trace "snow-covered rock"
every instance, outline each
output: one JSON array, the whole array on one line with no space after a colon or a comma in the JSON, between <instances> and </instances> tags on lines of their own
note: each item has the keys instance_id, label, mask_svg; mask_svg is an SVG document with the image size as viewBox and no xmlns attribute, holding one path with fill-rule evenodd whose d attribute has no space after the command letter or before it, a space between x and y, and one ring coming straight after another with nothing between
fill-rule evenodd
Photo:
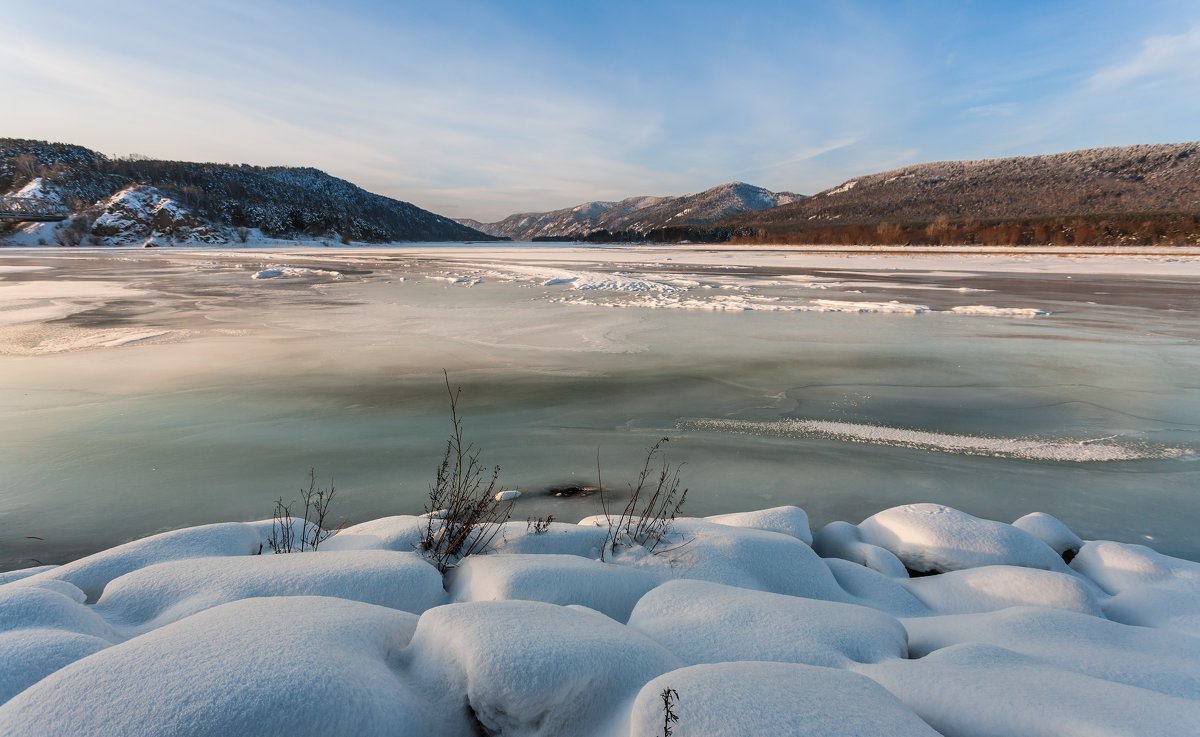
<instances>
[{"instance_id":1,"label":"snow-covered rock","mask_svg":"<svg viewBox=\"0 0 1200 737\"><path fill-rule=\"evenodd\" d=\"M136 185L120 191L95 206L100 212L93 222L91 232L111 244L127 244L144 242L149 239L165 238L177 243L211 244L227 243L229 239L224 229L209 224L162 191L152 186Z\"/></svg>"},{"instance_id":2,"label":"snow-covered rock","mask_svg":"<svg viewBox=\"0 0 1200 737\"><path fill-rule=\"evenodd\" d=\"M110 582L94 608L109 621L137 631L153 629L228 602L258 597L299 596L326 596L378 605L418 614L447 602L441 578L434 566L415 553L363 550L232 557L209 557L155 564L130 573Z\"/></svg>"},{"instance_id":3,"label":"snow-covered rock","mask_svg":"<svg viewBox=\"0 0 1200 737\"><path fill-rule=\"evenodd\" d=\"M467 557L451 574L449 589L451 599L456 602L514 600L539 601L561 605L576 604L596 610L620 622L624 622L643 595L662 582L663 576L646 570L610 564L571 555L541 554L506 554Z\"/></svg>"},{"instance_id":4,"label":"snow-covered rock","mask_svg":"<svg viewBox=\"0 0 1200 737\"><path fill-rule=\"evenodd\" d=\"M1014 565L1058 571L1067 571L1062 558L1043 541L1025 531L1003 523L978 518L946 506L926 503L900 506L877 513L858 524L863 541L889 550L911 570L921 572L942 572L991 565Z\"/></svg>"},{"instance_id":5,"label":"snow-covered rock","mask_svg":"<svg viewBox=\"0 0 1200 737\"><path fill-rule=\"evenodd\" d=\"M1082 540L1062 522L1056 518L1048 514L1040 512L1034 512L1021 517L1013 522L1013 526L1031 534L1044 542L1061 555L1066 554L1072 556L1077 553L1083 544Z\"/></svg>"},{"instance_id":6,"label":"snow-covered rock","mask_svg":"<svg viewBox=\"0 0 1200 737\"><path fill-rule=\"evenodd\" d=\"M563 607L539 602L505 601L453 604L429 610L421 618L411 645L400 659L406 672L420 675L426 698L439 712L455 715L472 713L486 733L511 737L569 737L593 734L651 679L682 664L671 654L649 638L597 612L578 606Z\"/></svg>"},{"instance_id":7,"label":"snow-covered rock","mask_svg":"<svg viewBox=\"0 0 1200 737\"><path fill-rule=\"evenodd\" d=\"M643 686L632 708L628 737L662 734L665 713L662 693L672 689L673 710L679 721L671 726L674 737L740 737L764 735L783 737L937 737L937 733L889 692L869 679L850 672L799 664L766 662L732 662L687 667L664 674Z\"/></svg>"},{"instance_id":8,"label":"snow-covered rock","mask_svg":"<svg viewBox=\"0 0 1200 737\"><path fill-rule=\"evenodd\" d=\"M909 650L912 657L921 658L936 650L962 643L986 644L1004 648L1049 665L1094 677L1195 700L1200 693L1200 639L1184 637L1146 627L1124 625L1098 617L1038 607L1015 607L989 613L915 618L903 620L909 634Z\"/></svg>"},{"instance_id":9,"label":"snow-covered rock","mask_svg":"<svg viewBox=\"0 0 1200 737\"><path fill-rule=\"evenodd\" d=\"M1097 589L1078 577L1058 572L1012 566L996 565L948 572L940 575L923 577L905 581L904 585L933 611L948 614L960 614L991 611L1008 607L1029 605L1070 611L1097 616L1102 616L1100 604L1096 597Z\"/></svg>"},{"instance_id":10,"label":"snow-covered rock","mask_svg":"<svg viewBox=\"0 0 1200 737\"><path fill-rule=\"evenodd\" d=\"M1074 735L1093 737L1194 737L1200 718L1200 700L1172 696L1051 666L1006 649L984 644L961 644L939 649L919 659L859 666L855 669L880 683L916 712L925 721L944 735L987 735L991 737L1060 737Z\"/></svg>"},{"instance_id":11,"label":"snow-covered rock","mask_svg":"<svg viewBox=\"0 0 1200 737\"><path fill-rule=\"evenodd\" d=\"M813 537L806 512L801 508L793 506L783 506L763 510L716 515L707 517L708 521L731 526L758 529L786 534L801 540L807 544L812 545Z\"/></svg>"},{"instance_id":12,"label":"snow-covered rock","mask_svg":"<svg viewBox=\"0 0 1200 737\"><path fill-rule=\"evenodd\" d=\"M85 593L89 601L95 601L109 582L125 574L155 563L212 556L253 555L261 551L265 539L253 525L242 523L220 523L170 531L124 544L26 578L14 585L28 584L48 580L61 580L75 585Z\"/></svg>"},{"instance_id":13,"label":"snow-covered rock","mask_svg":"<svg viewBox=\"0 0 1200 737\"><path fill-rule=\"evenodd\" d=\"M824 558L837 558L853 562L872 569L886 576L897 578L908 578L908 573L904 564L896 556L886 549L862 541L859 528L844 521L833 521L822 528L813 536L813 549Z\"/></svg>"},{"instance_id":14,"label":"snow-covered rock","mask_svg":"<svg viewBox=\"0 0 1200 737\"><path fill-rule=\"evenodd\" d=\"M419 737L468 733L465 714L438 714L414 691L412 680L396 670L390 660L408 642L417 622L416 615L378 606L324 597L282 597L240 601L211 609L79 660L34 685L0 707L0 733L30 737L76 735L124 737L246 735L265 737L325 737L342 734L360 737Z\"/></svg>"},{"instance_id":15,"label":"snow-covered rock","mask_svg":"<svg viewBox=\"0 0 1200 737\"><path fill-rule=\"evenodd\" d=\"M868 663L907 656L907 634L900 622L884 613L862 606L768 593L700 581L679 580L664 584L646 594L634 609L628 625L648 635L687 664L714 663L743 660L788 662L842 668L851 662Z\"/></svg>"},{"instance_id":16,"label":"snow-covered rock","mask_svg":"<svg viewBox=\"0 0 1200 737\"><path fill-rule=\"evenodd\" d=\"M1089 578L1113 596L1103 603L1105 613L1111 619L1133 625L1174 629L1200 638L1200 563L1172 558L1141 545L1102 541L1088 541L1071 563L1072 568Z\"/></svg>"}]
</instances>

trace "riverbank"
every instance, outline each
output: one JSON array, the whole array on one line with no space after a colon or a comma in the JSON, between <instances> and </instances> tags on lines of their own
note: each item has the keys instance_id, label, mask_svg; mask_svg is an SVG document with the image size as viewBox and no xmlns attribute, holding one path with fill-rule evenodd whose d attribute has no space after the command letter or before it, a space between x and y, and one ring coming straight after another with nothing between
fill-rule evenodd
<instances>
[{"instance_id":1,"label":"riverbank","mask_svg":"<svg viewBox=\"0 0 1200 737\"><path fill-rule=\"evenodd\" d=\"M599 561L610 528L604 516L539 527L516 521L503 526L489 554L468 557L443 577L419 552L428 518L394 516L346 528L310 553L270 554L271 522L218 524L163 533L57 567L4 574L0 597L0 731L15 735L360 735L658 735L668 711L678 716L675 735L1063 735L1191 735L1200 719L1200 564L1163 556L1144 546L1081 539L1054 518L1034 513L1008 524L977 518L943 506L922 503L882 511L855 525L836 521L812 532L805 511L792 506L715 517L677 519L656 554L631 541Z\"/></svg>"}]
</instances>

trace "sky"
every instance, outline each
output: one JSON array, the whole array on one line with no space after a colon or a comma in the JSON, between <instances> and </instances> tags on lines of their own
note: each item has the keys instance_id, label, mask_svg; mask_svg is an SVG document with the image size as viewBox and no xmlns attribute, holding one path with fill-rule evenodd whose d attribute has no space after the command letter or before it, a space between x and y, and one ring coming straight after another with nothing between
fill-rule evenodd
<instances>
[{"instance_id":1,"label":"sky","mask_svg":"<svg viewBox=\"0 0 1200 737\"><path fill-rule=\"evenodd\" d=\"M926 161L1047 153L1101 146L1200 140L1200 3L1195 0L979 0L840 0L825 2L596 1L273 1L0 0L1 136L72 142L112 155L136 154L167 159L317 167L369 189L446 215L492 221L515 212L550 210L592 200L694 192L739 179L778 191L812 194L859 175Z\"/></svg>"}]
</instances>

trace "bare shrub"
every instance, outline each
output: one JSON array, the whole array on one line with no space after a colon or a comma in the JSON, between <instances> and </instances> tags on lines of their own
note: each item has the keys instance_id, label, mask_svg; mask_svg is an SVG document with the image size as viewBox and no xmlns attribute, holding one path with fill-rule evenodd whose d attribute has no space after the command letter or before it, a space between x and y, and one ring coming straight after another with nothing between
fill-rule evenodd
<instances>
[{"instance_id":1,"label":"bare shrub","mask_svg":"<svg viewBox=\"0 0 1200 737\"><path fill-rule=\"evenodd\" d=\"M327 527L328 514L336 491L332 478L329 488L318 487L315 477L315 469L310 469L310 481L307 489L300 489L300 502L303 506L303 518L294 518L290 509L296 502L285 504L281 496L276 502L272 523L272 532L266 543L274 553L317 551L321 543L333 536L341 529L341 525L331 528ZM300 524L298 541L295 526L297 520Z\"/></svg>"},{"instance_id":2,"label":"bare shrub","mask_svg":"<svg viewBox=\"0 0 1200 737\"><path fill-rule=\"evenodd\" d=\"M91 220L86 217L75 217L62 224L54 230L54 240L58 245L66 247L74 247L79 246L87 235L91 233L92 225Z\"/></svg>"},{"instance_id":3,"label":"bare shrub","mask_svg":"<svg viewBox=\"0 0 1200 737\"><path fill-rule=\"evenodd\" d=\"M554 519L554 515L549 515L544 518L539 517L527 519L527 532L534 534L542 534L547 532Z\"/></svg>"},{"instance_id":4,"label":"bare shrub","mask_svg":"<svg viewBox=\"0 0 1200 737\"><path fill-rule=\"evenodd\" d=\"M615 518L610 515L605 502L602 480L598 479L602 504L608 525L608 532L600 552L601 561L616 553L619 548L639 546L653 553L669 532L686 499L687 487L680 491L680 465L671 466L661 448L670 438L662 438L650 447L642 469L639 473L636 486L631 486L631 495L622 512Z\"/></svg>"},{"instance_id":5,"label":"bare shrub","mask_svg":"<svg viewBox=\"0 0 1200 737\"><path fill-rule=\"evenodd\" d=\"M430 487L426 514L428 523L419 546L423 553L443 574L468 555L485 552L511 514L513 501L503 501L495 498L500 467L488 469L479 462L480 450L464 439L463 422L457 408L462 388L452 389L448 377L444 371L446 389L449 397L452 428L442 460L437 469L434 483Z\"/></svg>"},{"instance_id":6,"label":"bare shrub","mask_svg":"<svg viewBox=\"0 0 1200 737\"><path fill-rule=\"evenodd\" d=\"M236 230L236 235L238 242L244 244L248 242L249 238L249 230L245 227L238 227Z\"/></svg>"},{"instance_id":7,"label":"bare shrub","mask_svg":"<svg viewBox=\"0 0 1200 737\"><path fill-rule=\"evenodd\" d=\"M677 691L670 688L666 688L661 692L660 697L663 703L664 717L662 737L671 737L673 733L672 725L679 721L679 717L674 708L679 699L679 695Z\"/></svg>"}]
</instances>

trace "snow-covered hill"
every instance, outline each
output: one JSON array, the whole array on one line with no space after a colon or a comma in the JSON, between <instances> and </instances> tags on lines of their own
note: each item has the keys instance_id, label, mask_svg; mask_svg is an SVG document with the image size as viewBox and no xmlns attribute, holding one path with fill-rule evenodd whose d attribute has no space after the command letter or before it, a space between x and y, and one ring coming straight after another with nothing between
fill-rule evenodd
<instances>
[{"instance_id":1,"label":"snow-covered hill","mask_svg":"<svg viewBox=\"0 0 1200 737\"><path fill-rule=\"evenodd\" d=\"M775 227L829 223L897 223L932 220L940 216L954 221L1115 215L1124 213L1157 214L1200 214L1200 142L1101 148L1046 155L979 160L924 163L854 178L806 199L763 212L742 214L728 219L725 224Z\"/></svg>"},{"instance_id":2,"label":"snow-covered hill","mask_svg":"<svg viewBox=\"0 0 1200 737\"><path fill-rule=\"evenodd\" d=\"M367 192L351 183L312 168L269 167L112 158L78 146L19 139L0 139L0 194L24 191L36 182L36 196L55 198L75 210L68 224L22 228L15 236L18 241L40 240L48 243L77 241L116 244L150 241L219 243L236 241L255 230L275 238L340 238L371 242L403 241L489 240L487 235L416 206Z\"/></svg>"},{"instance_id":3,"label":"snow-covered hill","mask_svg":"<svg viewBox=\"0 0 1200 737\"><path fill-rule=\"evenodd\" d=\"M489 234L520 240L548 237L582 237L598 231L643 233L668 226L702 226L731 215L764 209L792 202L802 197L788 192L774 192L741 182L731 182L697 193L676 197L643 196L627 198L620 201L597 201L584 203L571 208L539 213L517 213L495 223L459 220Z\"/></svg>"}]
</instances>

